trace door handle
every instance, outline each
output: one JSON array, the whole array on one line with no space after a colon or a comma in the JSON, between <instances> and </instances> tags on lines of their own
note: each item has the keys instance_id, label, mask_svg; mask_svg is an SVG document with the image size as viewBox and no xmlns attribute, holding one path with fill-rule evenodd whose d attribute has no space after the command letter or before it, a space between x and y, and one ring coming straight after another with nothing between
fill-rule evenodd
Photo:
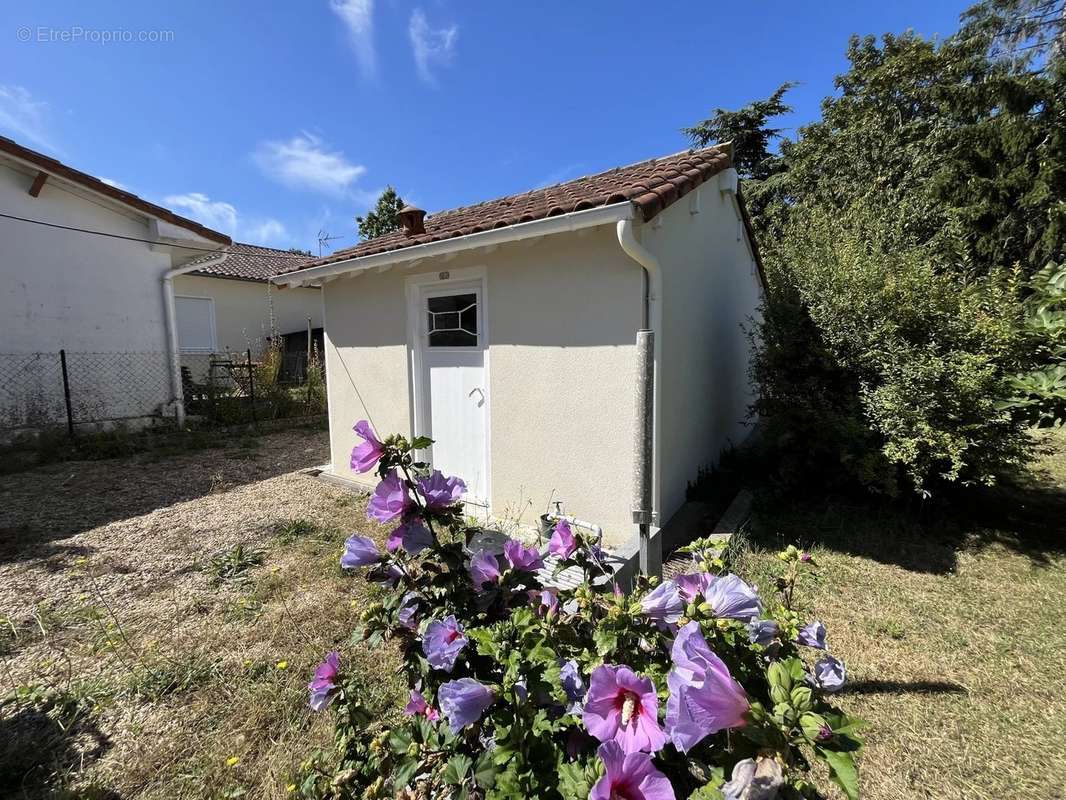
<instances>
[{"instance_id":1,"label":"door handle","mask_svg":"<svg viewBox=\"0 0 1066 800\"><path fill-rule=\"evenodd\" d=\"M485 401L485 397L483 392L480 387L475 387L468 393L468 397L473 397L475 392L478 393L479 397L478 406L480 407Z\"/></svg>"}]
</instances>

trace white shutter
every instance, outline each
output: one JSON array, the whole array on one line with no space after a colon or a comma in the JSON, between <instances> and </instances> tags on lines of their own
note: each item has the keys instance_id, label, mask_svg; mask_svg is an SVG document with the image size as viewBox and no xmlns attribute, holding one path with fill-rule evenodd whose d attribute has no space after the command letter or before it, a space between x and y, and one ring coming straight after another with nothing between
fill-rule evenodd
<instances>
[{"instance_id":1,"label":"white shutter","mask_svg":"<svg viewBox=\"0 0 1066 800\"><path fill-rule=\"evenodd\" d=\"M175 296L175 303L179 345L180 351L208 353L214 352L216 348L214 308L212 298Z\"/></svg>"}]
</instances>

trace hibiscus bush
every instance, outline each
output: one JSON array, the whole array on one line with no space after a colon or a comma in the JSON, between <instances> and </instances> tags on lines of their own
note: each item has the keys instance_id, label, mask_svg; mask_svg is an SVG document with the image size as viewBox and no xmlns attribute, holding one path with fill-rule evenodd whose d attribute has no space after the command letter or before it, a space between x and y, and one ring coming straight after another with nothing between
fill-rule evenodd
<instances>
[{"instance_id":1,"label":"hibiscus bush","mask_svg":"<svg viewBox=\"0 0 1066 800\"><path fill-rule=\"evenodd\" d=\"M370 518L395 526L382 552L369 537L352 536L346 543L341 567L366 570L369 579L383 586L382 599L366 610L358 637L373 646L398 646L411 693L402 718L383 716L365 707L357 676L347 674L342 653L328 653L309 684L311 708L336 714L336 750L309 758L297 782L296 792L311 798L551 798L606 800L822 798L826 775L852 799L858 795L859 722L830 702L845 681L845 665L827 653L825 626L797 615L794 596L803 573L817 568L813 557L792 547L779 554L781 568L772 602L764 603L754 588L730 572L711 542L693 543L691 573L666 581L640 579L628 595L612 584L600 542L560 519L547 546L557 565L547 571L539 549L508 539L499 552L479 548L480 530L466 526L460 501L465 485L418 462L413 454L431 443L393 435L381 442L365 421L355 427L364 442L352 451L353 469L376 472L381 480L367 507ZM577 569L584 578L574 589L546 586L558 572Z\"/></svg>"}]
</instances>

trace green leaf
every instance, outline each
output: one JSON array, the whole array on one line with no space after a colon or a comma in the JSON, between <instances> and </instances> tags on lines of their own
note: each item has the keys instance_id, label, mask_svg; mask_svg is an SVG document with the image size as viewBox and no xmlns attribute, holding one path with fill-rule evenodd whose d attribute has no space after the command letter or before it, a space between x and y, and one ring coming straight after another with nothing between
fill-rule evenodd
<instances>
[{"instance_id":1,"label":"green leaf","mask_svg":"<svg viewBox=\"0 0 1066 800\"><path fill-rule=\"evenodd\" d=\"M411 780L417 772L420 766L420 761L415 758L406 758L399 763L392 776L393 784L395 788L402 788L408 785Z\"/></svg>"},{"instance_id":2,"label":"green leaf","mask_svg":"<svg viewBox=\"0 0 1066 800\"><path fill-rule=\"evenodd\" d=\"M842 752L820 748L816 748L817 754L826 761L830 769L830 777L845 793L850 800L858 800L859 795L858 772L853 753L849 752Z\"/></svg>"},{"instance_id":3,"label":"green leaf","mask_svg":"<svg viewBox=\"0 0 1066 800\"><path fill-rule=\"evenodd\" d=\"M594 641L596 645L598 655L605 658L617 649L618 637L617 631L604 628L598 628L593 635Z\"/></svg>"},{"instance_id":4,"label":"green leaf","mask_svg":"<svg viewBox=\"0 0 1066 800\"><path fill-rule=\"evenodd\" d=\"M463 754L455 754L448 762L444 774L444 778L449 784L456 785L462 784L466 778L472 767L474 762L471 758Z\"/></svg>"},{"instance_id":5,"label":"green leaf","mask_svg":"<svg viewBox=\"0 0 1066 800\"><path fill-rule=\"evenodd\" d=\"M434 440L426 436L417 436L411 443L411 450L419 450L429 448L434 442Z\"/></svg>"},{"instance_id":6,"label":"green leaf","mask_svg":"<svg viewBox=\"0 0 1066 800\"><path fill-rule=\"evenodd\" d=\"M495 780L496 768L494 765L491 751L485 750L477 759L474 766L473 778L478 787L484 789L491 788L494 784Z\"/></svg>"}]
</instances>

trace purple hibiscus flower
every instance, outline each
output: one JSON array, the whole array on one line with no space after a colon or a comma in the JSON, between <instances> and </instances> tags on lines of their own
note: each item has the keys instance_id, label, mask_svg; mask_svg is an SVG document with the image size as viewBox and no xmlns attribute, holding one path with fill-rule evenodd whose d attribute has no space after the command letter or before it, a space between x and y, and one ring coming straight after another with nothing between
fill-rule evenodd
<instances>
[{"instance_id":1,"label":"purple hibiscus flower","mask_svg":"<svg viewBox=\"0 0 1066 800\"><path fill-rule=\"evenodd\" d=\"M387 523L403 515L411 503L404 481L396 470L390 470L377 486L371 499L368 504L367 517L382 523Z\"/></svg>"},{"instance_id":2,"label":"purple hibiscus flower","mask_svg":"<svg viewBox=\"0 0 1066 800\"><path fill-rule=\"evenodd\" d=\"M560 559L565 560L569 558L576 549L577 545L576 539L568 522L564 519L557 521L549 543L549 552Z\"/></svg>"},{"instance_id":3,"label":"purple hibiscus flower","mask_svg":"<svg viewBox=\"0 0 1066 800\"><path fill-rule=\"evenodd\" d=\"M742 687L730 674L727 667L709 648L701 632L698 622L693 621L684 626L677 634L671 652L673 667L667 678L670 692L667 704L666 725L674 746L682 752L687 752L705 737L720 730L746 725L745 714L749 707L749 701Z\"/></svg>"},{"instance_id":4,"label":"purple hibiscus flower","mask_svg":"<svg viewBox=\"0 0 1066 800\"><path fill-rule=\"evenodd\" d=\"M351 453L350 464L352 470L361 473L368 472L374 468L383 454L384 446L374 433L368 421L362 420L357 422L353 429L358 435L364 439L363 443L354 447Z\"/></svg>"},{"instance_id":5,"label":"purple hibiscus flower","mask_svg":"<svg viewBox=\"0 0 1066 800\"><path fill-rule=\"evenodd\" d=\"M549 617L558 613L558 609L559 603L556 589L552 588L547 588L540 590L529 590L528 594L532 602L537 604L537 612L539 616L545 617Z\"/></svg>"},{"instance_id":6,"label":"purple hibiscus flower","mask_svg":"<svg viewBox=\"0 0 1066 800\"><path fill-rule=\"evenodd\" d=\"M404 713L408 716L424 716L430 721L437 721L440 715L438 711L428 704L422 694L415 690L411 690L408 704L404 707Z\"/></svg>"},{"instance_id":7,"label":"purple hibiscus flower","mask_svg":"<svg viewBox=\"0 0 1066 800\"><path fill-rule=\"evenodd\" d=\"M828 693L838 692L844 686L846 679L846 668L842 662L827 654L815 664L811 680L816 687Z\"/></svg>"},{"instance_id":8,"label":"purple hibiscus flower","mask_svg":"<svg viewBox=\"0 0 1066 800\"><path fill-rule=\"evenodd\" d=\"M345 541L345 551L340 560L341 568L350 569L377 564L382 557L374 541L368 537L353 535Z\"/></svg>"},{"instance_id":9,"label":"purple hibiscus flower","mask_svg":"<svg viewBox=\"0 0 1066 800\"><path fill-rule=\"evenodd\" d=\"M399 584L404 575L403 571L395 564L380 563L369 570L367 574L368 580L389 588L396 588Z\"/></svg>"},{"instance_id":10,"label":"purple hibiscus flower","mask_svg":"<svg viewBox=\"0 0 1066 800\"><path fill-rule=\"evenodd\" d=\"M752 587L735 575L728 574L712 580L704 595L706 600L711 606L716 616L746 621L762 613L762 604Z\"/></svg>"},{"instance_id":11,"label":"purple hibiscus flower","mask_svg":"<svg viewBox=\"0 0 1066 800\"><path fill-rule=\"evenodd\" d=\"M758 644L764 647L768 647L775 641L779 634L780 630L778 623L774 620L753 620L747 626L749 641L754 644Z\"/></svg>"},{"instance_id":12,"label":"purple hibiscus flower","mask_svg":"<svg viewBox=\"0 0 1066 800\"><path fill-rule=\"evenodd\" d=\"M526 547L516 540L510 539L504 544L504 555L513 569L525 571L534 572L543 568L543 560L535 547Z\"/></svg>"},{"instance_id":13,"label":"purple hibiscus flower","mask_svg":"<svg viewBox=\"0 0 1066 800\"><path fill-rule=\"evenodd\" d=\"M586 687L577 663L571 659L562 665L560 673L561 685L571 704L567 707L567 713L580 713L582 709L581 702L586 694Z\"/></svg>"},{"instance_id":14,"label":"purple hibiscus flower","mask_svg":"<svg viewBox=\"0 0 1066 800\"><path fill-rule=\"evenodd\" d=\"M417 483L418 490L424 499L428 509L441 509L455 504L466 491L466 483L458 477L446 477L438 470L433 470L429 478L421 478Z\"/></svg>"},{"instance_id":15,"label":"purple hibiscus flower","mask_svg":"<svg viewBox=\"0 0 1066 800\"><path fill-rule=\"evenodd\" d=\"M416 518L405 522L391 532L386 542L386 549L390 552L395 552L402 547L408 554L415 555L433 544L432 534L422 520Z\"/></svg>"},{"instance_id":16,"label":"purple hibiscus flower","mask_svg":"<svg viewBox=\"0 0 1066 800\"><path fill-rule=\"evenodd\" d=\"M423 649L429 663L432 667L451 673L456 660L468 641L461 626L454 615L450 615L442 621L434 620L427 625L423 639Z\"/></svg>"},{"instance_id":17,"label":"purple hibiscus flower","mask_svg":"<svg viewBox=\"0 0 1066 800\"><path fill-rule=\"evenodd\" d=\"M312 680L308 685L310 696L310 707L315 711L322 711L333 699L337 690L336 679L339 673L339 654L336 650L328 653L323 661L317 667Z\"/></svg>"},{"instance_id":18,"label":"purple hibiscus flower","mask_svg":"<svg viewBox=\"0 0 1066 800\"><path fill-rule=\"evenodd\" d=\"M677 584L672 580L666 580L642 598L641 609L644 614L661 625L668 624L676 624L680 619L684 611L685 604Z\"/></svg>"},{"instance_id":19,"label":"purple hibiscus flower","mask_svg":"<svg viewBox=\"0 0 1066 800\"><path fill-rule=\"evenodd\" d=\"M446 718L452 731L457 732L468 725L477 722L494 700L492 690L472 678L462 678L441 685L438 691L438 698L441 711Z\"/></svg>"},{"instance_id":20,"label":"purple hibiscus flower","mask_svg":"<svg viewBox=\"0 0 1066 800\"><path fill-rule=\"evenodd\" d=\"M470 566L466 569L470 574L470 579L479 590L484 590L486 584L499 582L501 576L499 559L487 550L483 550L479 553L475 553L470 559Z\"/></svg>"},{"instance_id":21,"label":"purple hibiscus flower","mask_svg":"<svg viewBox=\"0 0 1066 800\"><path fill-rule=\"evenodd\" d=\"M639 677L627 666L602 665L590 675L590 686L583 710L582 720L589 732L602 742L617 741L626 753L640 751L657 752L666 741L666 736L658 722L658 700L652 679Z\"/></svg>"},{"instance_id":22,"label":"purple hibiscus flower","mask_svg":"<svg viewBox=\"0 0 1066 800\"><path fill-rule=\"evenodd\" d=\"M397 615L399 623L403 626L411 630L416 630L418 626L417 613L418 615L418 595L412 592L408 592L402 599Z\"/></svg>"},{"instance_id":23,"label":"purple hibiscus flower","mask_svg":"<svg viewBox=\"0 0 1066 800\"><path fill-rule=\"evenodd\" d=\"M650 756L642 752L626 753L617 742L611 741L601 745L597 752L606 769L606 773L594 786L589 796L589 800L675 800L675 793L667 777L655 767Z\"/></svg>"},{"instance_id":24,"label":"purple hibiscus flower","mask_svg":"<svg viewBox=\"0 0 1066 800\"><path fill-rule=\"evenodd\" d=\"M823 623L817 620L809 623L798 631L796 642L802 645L813 648L824 650L826 649L826 629Z\"/></svg>"},{"instance_id":25,"label":"purple hibiscus flower","mask_svg":"<svg viewBox=\"0 0 1066 800\"><path fill-rule=\"evenodd\" d=\"M675 579L682 596L686 602L690 603L695 601L706 592L710 585L714 580L714 576L709 573L704 572L702 573L692 573L679 576Z\"/></svg>"}]
</instances>

